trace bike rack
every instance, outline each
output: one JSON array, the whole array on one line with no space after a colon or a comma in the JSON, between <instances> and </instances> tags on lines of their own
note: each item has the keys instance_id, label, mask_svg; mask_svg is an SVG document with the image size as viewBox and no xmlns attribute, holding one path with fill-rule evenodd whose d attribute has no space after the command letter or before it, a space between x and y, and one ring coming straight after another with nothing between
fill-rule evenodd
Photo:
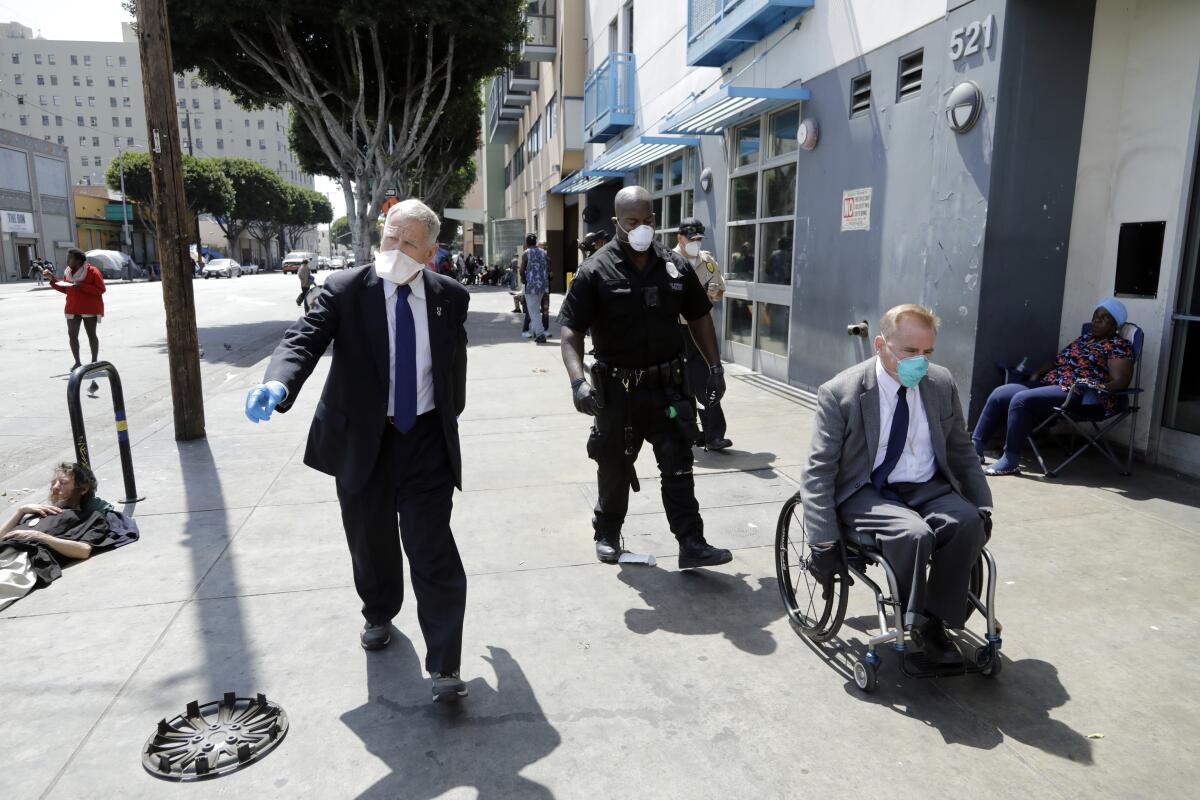
<instances>
[{"instance_id":1,"label":"bike rack","mask_svg":"<svg viewBox=\"0 0 1200 800\"><path fill-rule=\"evenodd\" d=\"M137 502L146 499L138 495L135 482L121 380L115 367L107 361L99 361L75 368L70 375L67 388L67 399L74 447L77 461L90 469L90 459L80 398L81 386L86 379L98 375L107 376L112 393L113 406L126 498L117 502L125 504Z\"/></svg>"}]
</instances>

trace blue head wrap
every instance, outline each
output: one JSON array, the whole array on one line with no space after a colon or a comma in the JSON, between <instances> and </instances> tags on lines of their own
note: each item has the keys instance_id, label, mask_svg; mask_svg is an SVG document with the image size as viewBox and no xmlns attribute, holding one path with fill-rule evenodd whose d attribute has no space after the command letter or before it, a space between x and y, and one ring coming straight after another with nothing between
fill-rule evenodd
<instances>
[{"instance_id":1,"label":"blue head wrap","mask_svg":"<svg viewBox=\"0 0 1200 800\"><path fill-rule=\"evenodd\" d=\"M1107 298L1098 302L1095 308L1098 309L1102 308L1108 312L1115 320L1119 329L1127 322L1127 310L1123 303L1114 298Z\"/></svg>"}]
</instances>

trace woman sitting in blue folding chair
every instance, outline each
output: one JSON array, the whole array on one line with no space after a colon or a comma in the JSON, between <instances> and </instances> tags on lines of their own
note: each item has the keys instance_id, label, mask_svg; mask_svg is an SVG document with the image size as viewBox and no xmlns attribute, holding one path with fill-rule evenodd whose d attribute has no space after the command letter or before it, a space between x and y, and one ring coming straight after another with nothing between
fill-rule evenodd
<instances>
[{"instance_id":1,"label":"woman sitting in blue folding chair","mask_svg":"<svg viewBox=\"0 0 1200 800\"><path fill-rule=\"evenodd\" d=\"M995 389L989 397L972 434L974 445L984 464L984 443L1007 422L1003 455L983 471L991 477L1020 473L1019 459L1026 440L1037 425L1061 407L1069 411L1087 412L1100 419L1119 413L1121 399L1116 393L1126 389L1134 377L1135 345L1118 334L1127 321L1126 307L1117 299L1109 298L1099 302L1094 310L1090 326L1085 326L1083 334L1063 348L1054 360L1045 364L1032 374L1027 381L1007 383ZM1078 385L1092 391L1071 391Z\"/></svg>"}]
</instances>

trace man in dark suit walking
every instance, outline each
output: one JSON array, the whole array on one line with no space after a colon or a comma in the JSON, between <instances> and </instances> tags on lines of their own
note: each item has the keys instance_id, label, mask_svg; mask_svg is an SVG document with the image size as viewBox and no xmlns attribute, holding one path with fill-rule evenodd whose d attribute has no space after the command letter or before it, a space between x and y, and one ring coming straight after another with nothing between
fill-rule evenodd
<instances>
[{"instance_id":1,"label":"man in dark suit walking","mask_svg":"<svg viewBox=\"0 0 1200 800\"><path fill-rule=\"evenodd\" d=\"M304 464L334 476L365 625L359 640L366 650L379 650L390 643L390 623L401 607L403 596L402 550L407 553L435 700L456 700L468 693L459 673L467 579L450 527L453 489L461 486L461 459L457 422L465 404L468 291L454 280L422 267L435 257L440 222L434 211L412 198L390 209L374 264L332 274L308 312L288 329L271 359L263 382L248 394L245 413L253 421L266 421L274 410L286 412L329 345L336 342L330 370L309 432Z\"/></svg>"}]
</instances>

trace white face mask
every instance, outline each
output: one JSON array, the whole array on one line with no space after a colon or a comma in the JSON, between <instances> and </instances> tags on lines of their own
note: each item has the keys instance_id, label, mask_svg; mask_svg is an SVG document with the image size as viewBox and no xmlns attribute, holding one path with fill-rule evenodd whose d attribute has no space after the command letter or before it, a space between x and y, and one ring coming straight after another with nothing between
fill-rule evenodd
<instances>
[{"instance_id":1,"label":"white face mask","mask_svg":"<svg viewBox=\"0 0 1200 800\"><path fill-rule=\"evenodd\" d=\"M689 259L697 259L700 254L700 241L687 241L684 246L684 252Z\"/></svg>"},{"instance_id":2,"label":"white face mask","mask_svg":"<svg viewBox=\"0 0 1200 800\"><path fill-rule=\"evenodd\" d=\"M636 227L631 231L625 231L628 236L628 242L633 249L638 252L643 252L649 249L653 241L654 235L654 231L651 226L643 224ZM621 228L622 232L626 229Z\"/></svg>"},{"instance_id":3,"label":"white face mask","mask_svg":"<svg viewBox=\"0 0 1200 800\"><path fill-rule=\"evenodd\" d=\"M421 271L424 266L399 249L385 251L379 251L375 254L374 265L376 274L380 277L401 285L409 284Z\"/></svg>"}]
</instances>

